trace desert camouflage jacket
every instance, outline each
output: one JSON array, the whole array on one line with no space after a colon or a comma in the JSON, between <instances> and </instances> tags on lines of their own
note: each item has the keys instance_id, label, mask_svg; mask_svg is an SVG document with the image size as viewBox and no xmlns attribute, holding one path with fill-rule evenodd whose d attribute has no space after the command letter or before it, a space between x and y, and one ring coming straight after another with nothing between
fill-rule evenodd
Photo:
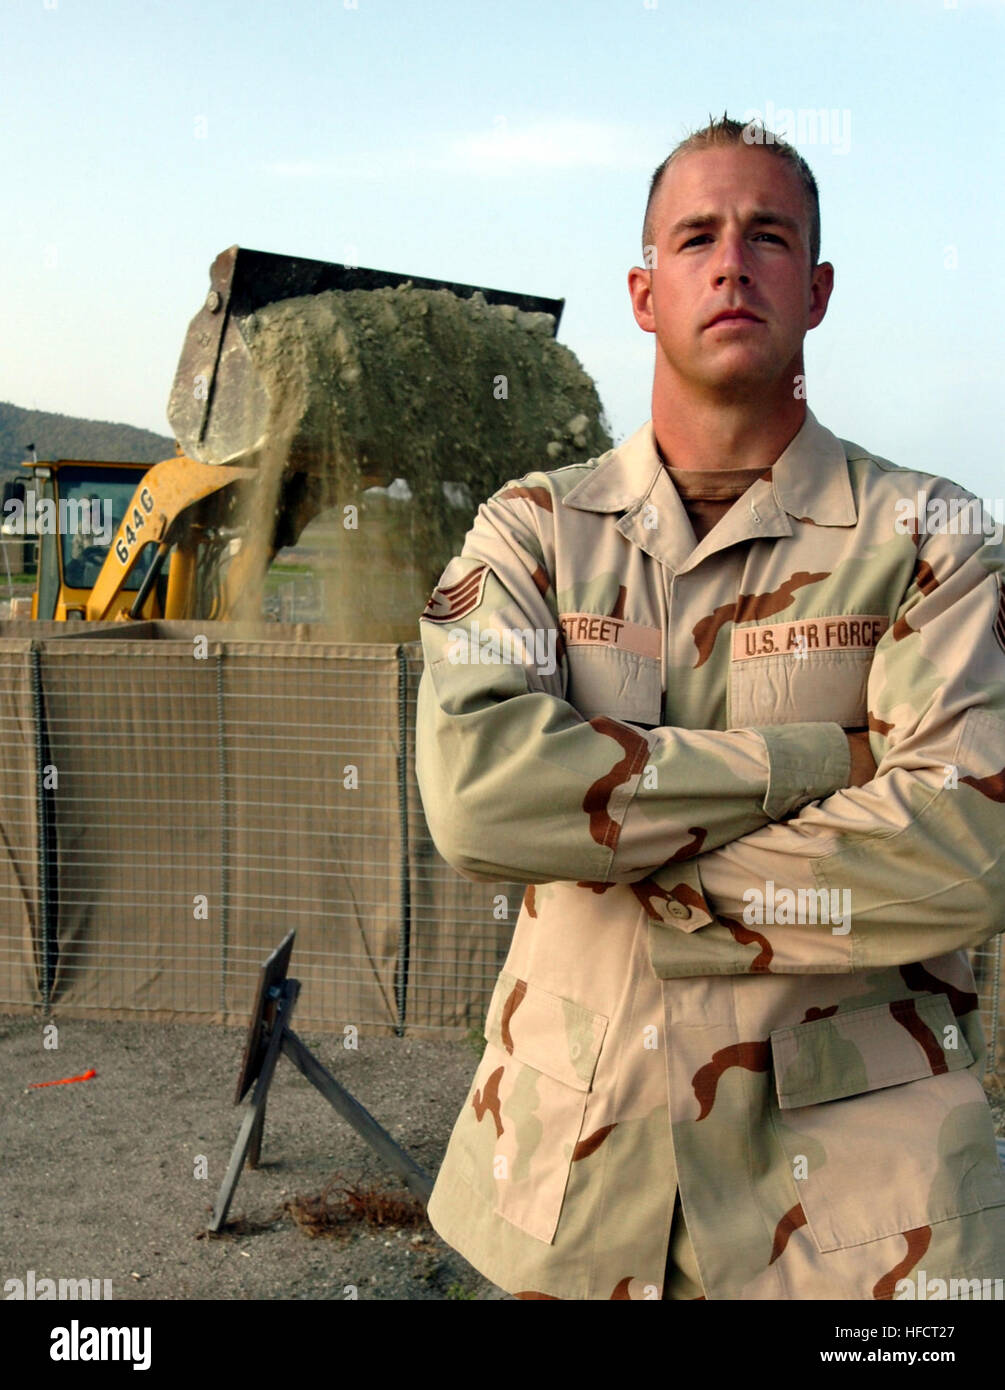
<instances>
[{"instance_id":1,"label":"desert camouflage jacket","mask_svg":"<svg viewBox=\"0 0 1005 1390\"><path fill-rule=\"evenodd\" d=\"M509 1292L561 1299L659 1298L677 1185L707 1299L885 1299L915 1296L916 1287L1005 1275L1005 1187L981 1084L985 1049L968 951L1005 927L1005 550L969 493L947 480L897 467L833 436L809 414L794 441L697 546L685 509L656 452L651 422L600 459L514 480L486 502L421 615L425 668L419 691L417 773L429 824L440 853L464 876L529 884L486 1020L486 1048L449 1145L428 1210L434 1227L476 1267ZM868 786L850 789L846 729L868 727L878 771Z\"/></svg>"}]
</instances>

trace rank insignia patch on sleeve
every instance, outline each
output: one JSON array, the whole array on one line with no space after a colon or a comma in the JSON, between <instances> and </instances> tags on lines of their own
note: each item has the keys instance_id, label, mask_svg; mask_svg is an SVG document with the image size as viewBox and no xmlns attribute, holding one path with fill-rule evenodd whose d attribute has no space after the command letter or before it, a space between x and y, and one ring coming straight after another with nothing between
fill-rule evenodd
<instances>
[{"instance_id":1,"label":"rank insignia patch on sleeve","mask_svg":"<svg viewBox=\"0 0 1005 1390\"><path fill-rule=\"evenodd\" d=\"M489 566L481 563L460 580L446 586L438 585L433 591L419 618L438 623L457 622L481 604Z\"/></svg>"}]
</instances>

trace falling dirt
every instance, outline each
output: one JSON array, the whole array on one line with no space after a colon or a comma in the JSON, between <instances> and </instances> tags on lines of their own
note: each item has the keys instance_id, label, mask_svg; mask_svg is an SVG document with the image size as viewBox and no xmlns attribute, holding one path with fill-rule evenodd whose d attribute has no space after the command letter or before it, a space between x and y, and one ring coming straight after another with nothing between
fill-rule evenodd
<instances>
[{"instance_id":1,"label":"falling dirt","mask_svg":"<svg viewBox=\"0 0 1005 1390\"><path fill-rule=\"evenodd\" d=\"M318 617L337 626L341 640L371 641L408 640L417 636L417 615L449 557L458 551L479 504L509 478L594 457L612 444L595 386L572 352L554 339L552 316L487 304L480 292L468 298L406 286L372 291L331 292L269 304L242 327L254 368L271 401L267 444L253 459L258 471L244 508L245 545L253 547L250 581L244 592L245 613L260 612L272 536L290 559L313 574L323 610ZM365 490L399 480L390 494Z\"/></svg>"}]
</instances>

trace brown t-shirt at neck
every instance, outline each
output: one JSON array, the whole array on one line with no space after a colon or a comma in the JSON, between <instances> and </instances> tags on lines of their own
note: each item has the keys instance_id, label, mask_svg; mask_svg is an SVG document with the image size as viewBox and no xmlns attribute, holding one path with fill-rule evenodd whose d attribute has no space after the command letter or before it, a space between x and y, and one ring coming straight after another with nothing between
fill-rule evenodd
<instances>
[{"instance_id":1,"label":"brown t-shirt at neck","mask_svg":"<svg viewBox=\"0 0 1005 1390\"><path fill-rule=\"evenodd\" d=\"M677 468L664 464L665 469L680 496L694 531L697 542L701 542L744 492L758 479L771 470L763 467L721 470L697 470Z\"/></svg>"}]
</instances>

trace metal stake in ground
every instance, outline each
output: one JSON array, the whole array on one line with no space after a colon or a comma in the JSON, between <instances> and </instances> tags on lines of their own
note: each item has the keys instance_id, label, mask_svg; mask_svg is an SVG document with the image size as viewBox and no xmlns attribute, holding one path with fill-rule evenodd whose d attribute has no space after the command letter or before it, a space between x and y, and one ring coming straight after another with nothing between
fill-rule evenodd
<instances>
[{"instance_id":1,"label":"metal stake in ground","mask_svg":"<svg viewBox=\"0 0 1005 1390\"><path fill-rule=\"evenodd\" d=\"M225 1221L246 1159L253 1168L259 1161L268 1091L280 1053L285 1053L298 1069L403 1180L408 1189L426 1203L432 1190L433 1180L395 1141L346 1089L340 1085L292 1030L290 1025L301 982L286 978L295 932L291 932L268 958L262 968L240 1072L235 1100L245 1108L241 1124L209 1226L210 1232L219 1232Z\"/></svg>"}]
</instances>

